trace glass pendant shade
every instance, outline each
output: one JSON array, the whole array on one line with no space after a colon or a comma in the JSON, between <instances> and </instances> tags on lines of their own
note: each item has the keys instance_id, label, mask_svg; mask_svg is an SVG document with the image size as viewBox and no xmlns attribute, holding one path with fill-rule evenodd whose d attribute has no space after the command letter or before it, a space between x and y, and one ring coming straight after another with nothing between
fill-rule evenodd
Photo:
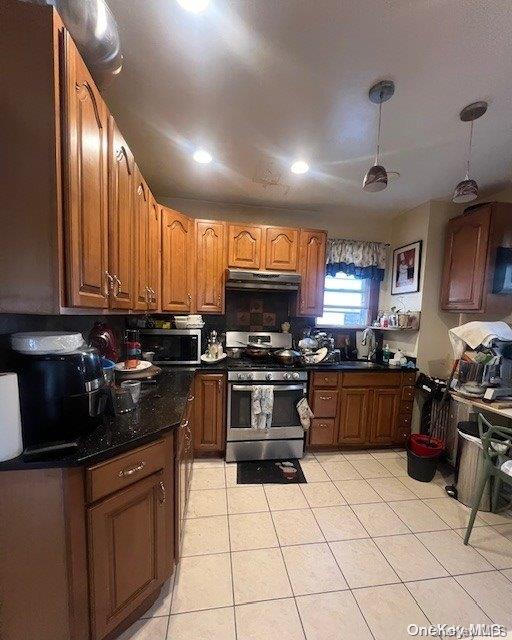
<instances>
[{"instance_id":1,"label":"glass pendant shade","mask_svg":"<svg viewBox=\"0 0 512 640\"><path fill-rule=\"evenodd\" d=\"M369 192L376 192L386 189L388 182L388 176L385 168L381 165L373 165L367 172L364 178L363 185L363 190Z\"/></svg>"},{"instance_id":2,"label":"glass pendant shade","mask_svg":"<svg viewBox=\"0 0 512 640\"><path fill-rule=\"evenodd\" d=\"M478 197L478 186L475 180L469 179L466 175L466 179L458 183L455 188L452 199L453 203L465 203L470 202L474 200Z\"/></svg>"}]
</instances>

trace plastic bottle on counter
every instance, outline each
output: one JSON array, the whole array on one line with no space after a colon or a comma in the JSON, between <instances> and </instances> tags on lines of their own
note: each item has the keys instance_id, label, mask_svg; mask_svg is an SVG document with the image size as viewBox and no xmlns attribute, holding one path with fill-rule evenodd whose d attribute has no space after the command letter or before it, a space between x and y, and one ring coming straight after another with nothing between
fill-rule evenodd
<instances>
[{"instance_id":1,"label":"plastic bottle on counter","mask_svg":"<svg viewBox=\"0 0 512 640\"><path fill-rule=\"evenodd\" d=\"M382 355L382 359L385 364L389 363L390 355L390 349L388 344L386 344L383 350Z\"/></svg>"}]
</instances>

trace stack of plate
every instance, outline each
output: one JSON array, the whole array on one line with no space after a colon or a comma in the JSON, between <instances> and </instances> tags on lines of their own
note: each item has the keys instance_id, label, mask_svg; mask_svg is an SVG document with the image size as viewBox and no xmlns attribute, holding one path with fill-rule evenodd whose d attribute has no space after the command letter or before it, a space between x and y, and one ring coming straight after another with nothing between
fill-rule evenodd
<instances>
[{"instance_id":1,"label":"stack of plate","mask_svg":"<svg viewBox=\"0 0 512 640\"><path fill-rule=\"evenodd\" d=\"M175 324L177 329L193 329L202 328L205 324L203 320L201 315L190 315L186 316L175 316L174 318Z\"/></svg>"}]
</instances>

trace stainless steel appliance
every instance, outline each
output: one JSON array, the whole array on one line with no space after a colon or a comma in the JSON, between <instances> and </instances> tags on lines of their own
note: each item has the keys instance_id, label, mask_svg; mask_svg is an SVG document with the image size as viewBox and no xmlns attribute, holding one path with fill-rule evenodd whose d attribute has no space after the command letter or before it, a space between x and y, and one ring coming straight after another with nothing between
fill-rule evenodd
<instances>
[{"instance_id":1,"label":"stainless steel appliance","mask_svg":"<svg viewBox=\"0 0 512 640\"><path fill-rule=\"evenodd\" d=\"M201 349L201 329L144 329L140 331L140 341L143 352L149 351L155 353L153 361L156 364L168 365L173 364L183 365L200 363Z\"/></svg>"},{"instance_id":2,"label":"stainless steel appliance","mask_svg":"<svg viewBox=\"0 0 512 640\"><path fill-rule=\"evenodd\" d=\"M227 432L226 461L302 458L304 450L304 431L296 408L297 402L307 394L307 371L276 365L262 365L260 361L241 360L232 362L228 372L227 409ZM264 344L273 349L283 349L290 348L292 343L292 334L256 332L226 332L226 347L235 347L241 344ZM255 429L251 427L251 411L252 393L255 385L271 385L273 389L273 408L271 424L267 429Z\"/></svg>"},{"instance_id":3,"label":"stainless steel appliance","mask_svg":"<svg viewBox=\"0 0 512 640\"><path fill-rule=\"evenodd\" d=\"M227 269L226 288L235 289L259 289L293 291L297 291L299 288L301 277L299 273L291 272L267 271L255 271L243 269L231 269Z\"/></svg>"}]
</instances>

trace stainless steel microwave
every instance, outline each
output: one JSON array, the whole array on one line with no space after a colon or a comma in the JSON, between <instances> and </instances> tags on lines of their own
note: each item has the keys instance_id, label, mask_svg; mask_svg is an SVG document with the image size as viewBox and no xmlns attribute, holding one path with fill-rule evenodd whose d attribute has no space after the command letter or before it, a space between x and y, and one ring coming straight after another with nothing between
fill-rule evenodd
<instances>
[{"instance_id":1,"label":"stainless steel microwave","mask_svg":"<svg viewBox=\"0 0 512 640\"><path fill-rule=\"evenodd\" d=\"M142 351L152 351L155 353L154 360L155 364L168 365L172 364L176 365L199 364L201 353L201 329L145 329L140 331L140 339Z\"/></svg>"}]
</instances>

